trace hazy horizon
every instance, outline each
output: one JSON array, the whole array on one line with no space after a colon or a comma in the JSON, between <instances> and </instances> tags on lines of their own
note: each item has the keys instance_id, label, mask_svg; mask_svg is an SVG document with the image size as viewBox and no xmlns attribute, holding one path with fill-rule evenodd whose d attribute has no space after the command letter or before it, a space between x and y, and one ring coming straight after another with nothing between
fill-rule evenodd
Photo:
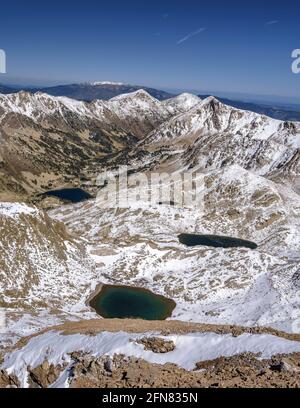
<instances>
[{"instance_id":1,"label":"hazy horizon","mask_svg":"<svg viewBox=\"0 0 300 408\"><path fill-rule=\"evenodd\" d=\"M295 106L295 108L300 108L300 98L287 96L275 95L269 95L238 92L227 92L222 90L210 89L195 89L175 87L157 86L155 84L135 83L128 83L124 82L123 85L138 85L142 87L148 87L176 94L180 93L187 92L199 95L213 94L215 96L224 98L242 100L246 102L273 104L279 104L283 106ZM97 82L97 80L74 81L62 80L58 80L49 82L44 80L36 80L23 78L17 79L19 78L6 79L4 82L0 76L0 84L10 87L38 88L45 87L45 88L55 86L75 84L81 84ZM99 81L123 82L118 80L112 81L106 78L100 78Z\"/></svg>"}]
</instances>

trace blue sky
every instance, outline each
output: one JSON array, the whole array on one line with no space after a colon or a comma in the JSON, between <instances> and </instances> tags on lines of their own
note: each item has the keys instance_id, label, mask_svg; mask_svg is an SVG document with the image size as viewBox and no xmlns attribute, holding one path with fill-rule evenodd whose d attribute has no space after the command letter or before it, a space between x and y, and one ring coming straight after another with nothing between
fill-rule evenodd
<instances>
[{"instance_id":1,"label":"blue sky","mask_svg":"<svg viewBox=\"0 0 300 408\"><path fill-rule=\"evenodd\" d=\"M293 49L300 48L300 4L296 1L213 1L158 1L144 2L138 1L106 2L86 0L79 3L53 0L45 3L30 1L9 1L1 5L0 26L0 49L5 49L7 56L7 74L0 74L0 82L47 84L101 80L120 81L157 87L204 91L261 95L274 95L292 101L296 97L300 103L300 76L291 72L291 54Z\"/></svg>"}]
</instances>

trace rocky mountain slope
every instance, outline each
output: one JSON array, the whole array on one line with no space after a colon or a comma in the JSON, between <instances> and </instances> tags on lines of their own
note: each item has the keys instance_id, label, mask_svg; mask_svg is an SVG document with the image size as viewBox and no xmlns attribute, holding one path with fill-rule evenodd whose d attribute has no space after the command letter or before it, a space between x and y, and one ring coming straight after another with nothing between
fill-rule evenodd
<instances>
[{"instance_id":1,"label":"rocky mountain slope","mask_svg":"<svg viewBox=\"0 0 300 408\"><path fill-rule=\"evenodd\" d=\"M300 121L300 113L299 109L295 106L288 107L284 108L279 106L273 105L275 106L254 103L235 100L224 98L217 97L221 102L232 107L243 110L251 111L259 114L268 116L272 118L284 121ZM205 99L212 95L199 95L200 99Z\"/></svg>"},{"instance_id":2,"label":"rocky mountain slope","mask_svg":"<svg viewBox=\"0 0 300 408\"><path fill-rule=\"evenodd\" d=\"M203 212L196 208L179 208L167 205L152 207L147 204L126 209L102 209L97 201L70 206L52 211L49 215L64 222L70 230L88 239L90 253L97 264L98 275L102 283L129 284L149 288L160 294L173 298L178 304L172 316L185 320L198 320L206 322L272 325L291 329L293 322L299 318L299 279L298 266L300 249L299 234L299 197L289 189L282 193L280 187L262 177L253 175L240 167L233 167L213 172L206 176L202 193L204 204ZM258 249L233 248L187 247L179 243L178 235L184 232L233 236L252 240L258 244Z\"/></svg>"},{"instance_id":3,"label":"rocky mountain slope","mask_svg":"<svg viewBox=\"0 0 300 408\"><path fill-rule=\"evenodd\" d=\"M213 97L209 97L198 104L187 112L173 118L156 129L143 140L136 149L156 152L155 154L162 152L166 149L171 153L181 148L185 150L184 154L179 153L182 157L183 161L182 165L205 170L212 168L224 167L226 165L237 164L248 170L264 175L284 166L293 161L295 168L294 173L298 174L299 145L300 141L300 127L299 123L282 122L250 112L238 110L223 104Z\"/></svg>"},{"instance_id":4,"label":"rocky mountain slope","mask_svg":"<svg viewBox=\"0 0 300 408\"><path fill-rule=\"evenodd\" d=\"M193 171L201 180L198 196L203 208L185 206L159 205L151 206L146 202L138 202L130 208L117 209L101 207L101 195L106 190L101 190L98 200L52 211L51 216L65 222L71 230L88 239L90 253L97 263L101 282L131 284L146 287L175 299L178 304L173 316L183 319L200 319L207 322L272 325L290 330L299 317L299 270L298 266L300 249L299 232L299 212L300 204L297 181L299 177L299 125L281 122L249 112L240 111L222 104L213 98L207 98L185 113L177 115L164 123L142 140L126 155L130 170L136 173L142 171L144 175L150 175L150 171L175 172ZM203 247L188 248L178 242L178 235L182 232L224 235L248 239L258 244L257 250L236 248L226 249ZM112 174L119 163L125 162L122 152L107 163Z\"/></svg>"},{"instance_id":5,"label":"rocky mountain slope","mask_svg":"<svg viewBox=\"0 0 300 408\"><path fill-rule=\"evenodd\" d=\"M256 174L265 176L275 181L289 183L295 191L299 191L299 177L300 169L299 164L300 126L298 122L282 122L250 112L236 109L223 104L213 97L209 97L196 105L186 112L175 116L158 127L139 143L129 153L129 163L134 163L135 168L160 169L167 171L190 170L204 172L232 165L238 165ZM119 156L119 162L124 163L122 152ZM119 164L115 157L110 166Z\"/></svg>"},{"instance_id":6,"label":"rocky mountain slope","mask_svg":"<svg viewBox=\"0 0 300 408\"><path fill-rule=\"evenodd\" d=\"M95 198L85 202L57 207L47 213L27 205L6 203L0 204L1 230L0 235L1 254L0 258L2 307L7 311L7 332L1 335L6 348L20 336L66 320L97 317L86 301L99 283L131 285L150 289L175 300L176 304L172 319L194 322L250 326L268 326L299 334L300 309L299 284L300 234L299 159L300 123L283 122L264 116L230 107L211 97L204 100L185 94L168 101L159 102L142 90L106 101L82 102L36 94L22 93L0 97L1 181L3 191L40 191L51 183L79 182L78 173L87 177L84 181L94 185L98 173L107 170L107 179ZM49 331L10 357L6 355L3 367L11 374L15 370L23 386L27 385L27 366L31 360L35 369L43 364L45 340L62 346L63 351L53 346L52 364L56 367L69 352L86 351L77 345L84 343L89 350L102 344L98 357L123 350L126 356L134 355L151 363L162 362L140 350L143 345L132 345L127 334L116 339L109 332L107 338L75 335L63 340L59 331ZM193 203L164 202L159 197L149 205L145 195L133 195L134 199L124 208L114 206L111 181L121 165L128 164L130 193L135 193L136 178L141 172L144 176L139 188L152 193L156 185L147 183L152 173L165 173L161 185L167 186L169 174L180 176L188 172L194 175L187 194L194 193ZM182 233L215 234L247 239L257 244L257 248L218 248L207 246L186 247L177 237ZM299 342L290 349L290 343L276 349L274 339L256 341L238 336L236 340L220 339L230 342L231 351L228 356L242 352L267 351L274 346L273 354L298 351ZM162 361L176 363L189 370L199 361L218 358L220 355L195 356L189 367L182 365L184 360L180 352L173 358ZM179 348L192 339L176 337L175 342ZM202 338L196 334L199 349L203 349ZM37 346L41 360L32 359ZM127 192L122 185L118 191L123 198ZM106 195L111 199L108 205L104 205ZM46 181L42 183L41 174L47 174ZM32 182L32 174L36 174L37 181ZM107 343L119 346L105 348ZM69 379L61 377L60 384Z\"/></svg>"},{"instance_id":7,"label":"rocky mountain slope","mask_svg":"<svg viewBox=\"0 0 300 408\"><path fill-rule=\"evenodd\" d=\"M120 82L100 81L88 83L78 83L45 87L8 86L0 83L0 93L3 94L17 93L23 90L34 93L39 92L46 93L49 95L66 97L82 101L86 101L90 102L97 99L104 100L108 100L122 94L134 92L142 88L153 97L161 101L173 98L175 97L174 93L167 92L157 89L141 86L126 84ZM238 109L250 111L276 119L284 121L300 121L300 113L298 107L293 105L287 106L275 105L270 105L246 102L241 100L234 100L217 97L223 103ZM197 96L203 100L212 95L203 95L201 94Z\"/></svg>"},{"instance_id":8,"label":"rocky mountain slope","mask_svg":"<svg viewBox=\"0 0 300 408\"><path fill-rule=\"evenodd\" d=\"M103 101L95 101L91 103L80 102L66 98L57 98L41 93L32 94L27 92L5 95L0 95L0 180L1 194L4 199L18 197L49 189L52 187L78 183L86 177L84 170L90 160L113 154L135 144L136 140L144 136L180 110L189 108L178 104L176 109L171 109L152 97L144 91L140 90L132 94L120 96L107 102Z\"/></svg>"},{"instance_id":9,"label":"rocky mountain slope","mask_svg":"<svg viewBox=\"0 0 300 408\"><path fill-rule=\"evenodd\" d=\"M0 306L25 311L36 311L40 308L54 308L62 305L58 298L67 297L71 303L76 299L71 293L73 289L81 287L80 291L84 291L86 284L82 281L91 278L92 262L88 259L83 241L69 233L63 224L52 220L47 214L36 208L21 204L0 203L0 250L1 254L0 263L1 297ZM68 294L65 289L70 290Z\"/></svg>"}]
</instances>

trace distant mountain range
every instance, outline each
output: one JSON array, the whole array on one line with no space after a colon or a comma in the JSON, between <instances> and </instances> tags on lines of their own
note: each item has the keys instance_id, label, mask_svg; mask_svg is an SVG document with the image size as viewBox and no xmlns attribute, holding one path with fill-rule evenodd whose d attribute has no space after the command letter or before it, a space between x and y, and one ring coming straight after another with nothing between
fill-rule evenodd
<instances>
[{"instance_id":1,"label":"distant mountain range","mask_svg":"<svg viewBox=\"0 0 300 408\"><path fill-rule=\"evenodd\" d=\"M132 93L140 89L144 90L153 97L159 100L165 100L173 97L177 95L165 91L138 85L126 84L115 82L101 81L103 82L81 83L77 83L64 85L60 85L48 87L39 87L33 88L19 87L19 88L0 84L0 93L5 94L14 93L23 90L29 91L33 93L38 92L42 92L54 96L63 96L78 100L90 102L90 101L99 99L104 100L108 100L122 94ZM289 109L274 105L275 106L240 101L217 97L221 102L233 107L244 110L246 110L265 115L273 118L285 121L300 121L300 111ZM197 95L201 98L204 99L209 96L215 96L213 95Z\"/></svg>"},{"instance_id":2,"label":"distant mountain range","mask_svg":"<svg viewBox=\"0 0 300 408\"><path fill-rule=\"evenodd\" d=\"M15 93L22 90L34 93L37 92L42 92L52 96L63 96L83 101L89 102L96 99L107 100L119 95L124 94L131 93L136 91L142 89L155 98L159 100L166 100L176 95L160 90L143 86L103 81L104 82L82 83L78 83L45 87L8 86L0 84L0 93L4 94Z\"/></svg>"},{"instance_id":3,"label":"distant mountain range","mask_svg":"<svg viewBox=\"0 0 300 408\"><path fill-rule=\"evenodd\" d=\"M149 94L159 100L169 99L175 95L164 91L142 86L118 83L106 82L95 82L93 83L87 83L64 85L35 89L34 91L40 91L53 96L64 96L78 100L89 101L97 99L108 100L116 96L123 94L131 93L141 89L145 90Z\"/></svg>"}]
</instances>

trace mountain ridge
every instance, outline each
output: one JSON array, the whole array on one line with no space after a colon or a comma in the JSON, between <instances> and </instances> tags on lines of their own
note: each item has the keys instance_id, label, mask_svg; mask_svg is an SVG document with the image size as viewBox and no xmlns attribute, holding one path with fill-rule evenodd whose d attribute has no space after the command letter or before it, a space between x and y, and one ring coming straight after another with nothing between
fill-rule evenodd
<instances>
[{"instance_id":1,"label":"mountain ridge","mask_svg":"<svg viewBox=\"0 0 300 408\"><path fill-rule=\"evenodd\" d=\"M111 83L107 81L102 82L74 84L40 88L36 89L54 96L65 96L80 100L89 101L96 99L108 100L120 94L129 93L142 89L146 91L152 96L159 100L167 99L175 95L168 92L145 86L117 83Z\"/></svg>"},{"instance_id":2,"label":"mountain ridge","mask_svg":"<svg viewBox=\"0 0 300 408\"><path fill-rule=\"evenodd\" d=\"M222 97L218 97L216 98L225 104L239 109L251 111L259 114L263 114L272 118L285 121L300 121L300 111L278 107L274 103L274 106L266 105L257 103L241 101ZM206 94L199 94L198 96L204 99L212 95Z\"/></svg>"},{"instance_id":3,"label":"mountain ridge","mask_svg":"<svg viewBox=\"0 0 300 408\"><path fill-rule=\"evenodd\" d=\"M0 138L2 142L0 146L0 178L1 194L6 191L23 194L43 191L76 181L80 184L80 176L84 178L86 174L80 174L84 169L85 164L90 160L113 154L125 149L144 137L162 123L182 110L189 109L190 105L181 105L179 100L172 110L143 90L139 90L132 93L119 96L108 101L96 100L89 102L79 101L65 97L55 97L41 92L33 93L22 91L14 94L0 95Z\"/></svg>"},{"instance_id":4,"label":"mountain ridge","mask_svg":"<svg viewBox=\"0 0 300 408\"><path fill-rule=\"evenodd\" d=\"M8 86L0 84L0 93L6 94L11 93L15 93L24 90L31 92L43 92L53 96L65 96L74 99L85 101L91 101L97 99L108 100L120 94L133 92L139 89L144 89L152 96L159 100L166 100L175 97L179 93L173 93L145 86L127 84L119 82L103 81L95 81L93 82L87 82L44 87ZM270 106L265 104L246 102L229 98L217 97L221 101L226 104L240 109L253 111L260 114L264 114L275 119L290 121L300 121L300 110L286 108L282 106ZM202 99L212 95L206 94L197 95Z\"/></svg>"},{"instance_id":5,"label":"mountain ridge","mask_svg":"<svg viewBox=\"0 0 300 408\"><path fill-rule=\"evenodd\" d=\"M157 101L143 89L105 101L82 102L63 97L54 97L41 93L22 93L0 97L0 189L26 189L26 198L29 203L40 190L52 189L67 183L90 190L97 197L74 204L63 205L59 202L37 201L36 206L18 203L0 203L2 296L7 318L7 329L0 337L9 351L18 338L67 321L96 318L96 312L90 307L89 300L101 284L126 285L150 290L157 294L170 298L177 304L170 319L219 325L237 325L247 327L270 327L292 333L299 333L300 190L298 185L300 173L300 123L279 121L266 116L228 106L213 97L201 100L193 95L184 94L168 101ZM185 194L195 194L193 204L161 200L156 194L156 185L148 182L152 172L157 174L182 176L193 173L194 177ZM110 178L117 174L120 165L127 165L130 192L135 191L137 173L144 175L138 187L147 191L147 196L139 193L129 205L118 207L113 199ZM187 246L179 240L181 233L233 237L249 240L256 245L251 248L235 247L224 248L205 245ZM99 190L97 182L99 173L109 175ZM234 338L245 345L243 335L234 329ZM124 197L128 190L124 184L119 187L119 197ZM163 177L160 186L168 187L168 177ZM149 192L156 199L149 206ZM27 362L24 366L24 382L27 377ZM101 206L107 196L109 205ZM57 350L55 337L53 350ZM19 355L26 356L22 348Z\"/></svg>"}]
</instances>

